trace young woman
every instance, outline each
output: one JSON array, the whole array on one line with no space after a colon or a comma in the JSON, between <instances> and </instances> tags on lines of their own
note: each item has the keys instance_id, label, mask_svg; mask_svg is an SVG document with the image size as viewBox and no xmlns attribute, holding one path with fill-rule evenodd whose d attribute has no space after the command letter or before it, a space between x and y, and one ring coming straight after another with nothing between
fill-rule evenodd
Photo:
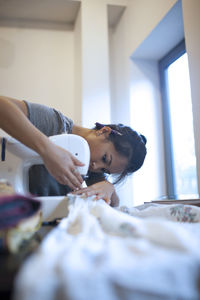
<instances>
[{"instance_id":1,"label":"young woman","mask_svg":"<svg viewBox=\"0 0 200 300\"><path fill-rule=\"evenodd\" d=\"M140 168L144 161L146 154L146 138L130 128L121 124L117 125L103 125L99 123L92 129L85 128L75 125L72 120L68 118L58 111L43 105L17 100L2 96L0 99L0 127L10 135L38 153L44 161L44 165L36 165L31 168L29 174L29 180L30 184L29 188L31 193L38 196L45 196L64 195L73 191L78 194L86 193L89 196L96 195L96 199L102 198L113 206L117 206L119 201L113 184L106 180L106 174L113 174L117 176L116 182L120 181ZM88 187L82 189L82 185L83 180L81 176L76 170L76 166L82 166L83 164L67 151L62 148L57 146L48 139L48 136L57 135L57 134L70 133L81 136L87 140L90 148L90 163L87 182Z\"/></svg>"}]
</instances>

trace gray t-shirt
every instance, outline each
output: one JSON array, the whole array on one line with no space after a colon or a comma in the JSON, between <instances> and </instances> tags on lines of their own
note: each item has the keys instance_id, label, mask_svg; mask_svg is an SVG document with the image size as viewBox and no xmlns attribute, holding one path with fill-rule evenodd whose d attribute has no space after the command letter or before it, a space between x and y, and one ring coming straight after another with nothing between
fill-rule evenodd
<instances>
[{"instance_id":1,"label":"gray t-shirt","mask_svg":"<svg viewBox=\"0 0 200 300\"><path fill-rule=\"evenodd\" d=\"M65 133L72 133L73 121L69 118L65 117L62 113L52 108L40 104L32 103L25 101L28 111L28 117L32 124L45 134L45 135L50 136Z\"/></svg>"},{"instance_id":2,"label":"gray t-shirt","mask_svg":"<svg viewBox=\"0 0 200 300\"><path fill-rule=\"evenodd\" d=\"M65 133L72 133L73 121L65 116L60 112L52 108L48 107L44 105L33 103L25 101L28 111L28 117L32 124L47 136L50 136ZM71 191L71 190L68 186L59 184L48 172L44 165L33 165L29 170L29 190L33 195L42 196L58 196L65 195ZM96 182L100 181L105 180L104 174L100 174L89 172L88 175L87 184L90 185Z\"/></svg>"}]
</instances>

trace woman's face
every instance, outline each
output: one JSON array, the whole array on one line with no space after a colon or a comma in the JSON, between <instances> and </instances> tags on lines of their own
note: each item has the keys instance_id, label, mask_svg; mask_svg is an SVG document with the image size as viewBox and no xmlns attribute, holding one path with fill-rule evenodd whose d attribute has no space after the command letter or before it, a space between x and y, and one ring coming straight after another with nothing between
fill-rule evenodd
<instances>
[{"instance_id":1,"label":"woman's face","mask_svg":"<svg viewBox=\"0 0 200 300\"><path fill-rule=\"evenodd\" d=\"M117 174L122 173L126 166L127 166L128 162L127 158L122 156L116 151L114 146L112 142L107 139L110 133L109 128L108 131L103 131L102 129L94 132L93 136L92 136L88 139L88 143L90 148L90 163L89 170L97 173L102 172L110 174L116 173Z\"/></svg>"}]
</instances>

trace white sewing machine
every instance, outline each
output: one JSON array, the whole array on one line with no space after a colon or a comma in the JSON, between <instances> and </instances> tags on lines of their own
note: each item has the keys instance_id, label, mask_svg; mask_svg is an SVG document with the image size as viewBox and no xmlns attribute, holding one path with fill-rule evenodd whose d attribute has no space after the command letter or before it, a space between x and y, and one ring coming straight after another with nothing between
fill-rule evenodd
<instances>
[{"instance_id":1,"label":"white sewing machine","mask_svg":"<svg viewBox=\"0 0 200 300\"><path fill-rule=\"evenodd\" d=\"M4 157L5 155L5 161L0 161L0 179L6 179L13 187L16 192L17 193L25 195L29 193L29 170L32 165L42 164L43 162L40 156L34 151L24 145L15 139L11 137L6 137L5 143L1 149L1 156ZM49 137L55 144L67 150L73 154L76 158L85 164L83 167L79 167L77 168L81 175L86 175L88 171L90 160L90 153L89 146L86 140L79 136L71 134L62 134ZM49 219L49 216L54 212L50 219L57 217L63 217L66 212L62 211L64 206L60 204L64 198L64 195L59 197L38 197L43 203L43 210L44 215L43 219ZM55 210L58 205L60 206L59 212L55 215ZM53 200L51 203L48 201Z\"/></svg>"}]
</instances>

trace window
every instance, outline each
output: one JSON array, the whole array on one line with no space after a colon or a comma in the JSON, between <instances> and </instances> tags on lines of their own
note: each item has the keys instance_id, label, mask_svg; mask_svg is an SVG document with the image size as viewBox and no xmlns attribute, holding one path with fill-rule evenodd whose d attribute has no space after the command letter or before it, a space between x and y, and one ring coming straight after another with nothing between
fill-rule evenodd
<instances>
[{"instance_id":1,"label":"window","mask_svg":"<svg viewBox=\"0 0 200 300\"><path fill-rule=\"evenodd\" d=\"M194 197L197 193L197 185L196 162L194 143L192 107L190 91L190 84L187 54L185 50L185 44L183 40L182 42L163 58L159 63L161 81L162 101L164 128L166 168L168 198L173 198Z\"/></svg>"}]
</instances>

